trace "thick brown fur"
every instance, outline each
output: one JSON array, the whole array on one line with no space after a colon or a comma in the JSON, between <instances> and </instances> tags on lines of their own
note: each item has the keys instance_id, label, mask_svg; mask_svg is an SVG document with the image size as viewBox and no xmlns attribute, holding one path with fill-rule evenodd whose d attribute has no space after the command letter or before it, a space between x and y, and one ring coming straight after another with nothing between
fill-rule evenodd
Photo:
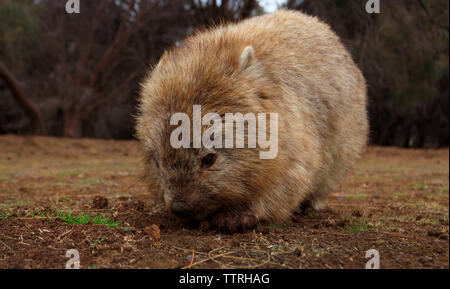
<instances>
[{"instance_id":1,"label":"thick brown fur","mask_svg":"<svg viewBox=\"0 0 450 289\"><path fill-rule=\"evenodd\" d=\"M303 201L310 201L316 209L322 207L329 193L341 183L348 172L354 167L366 144L368 129L365 80L348 52L328 26L316 18L297 12L282 10L273 14L252 18L237 24L225 25L201 32L185 40L183 45L164 53L159 63L143 81L136 130L145 152L146 177L154 198L165 202L169 210L173 201L182 200L192 209L194 219L207 220L214 225L231 231L251 228L259 221L281 222L287 220ZM278 154L274 160L259 159L259 149L173 149L170 144L170 134L174 127L169 124L170 116L177 112L185 112L192 118L193 104L202 104L202 116L208 112L279 113ZM212 168L202 169L200 163L201 157L212 152L218 155ZM253 47L254 54L242 55L247 46Z\"/></svg>"}]
</instances>

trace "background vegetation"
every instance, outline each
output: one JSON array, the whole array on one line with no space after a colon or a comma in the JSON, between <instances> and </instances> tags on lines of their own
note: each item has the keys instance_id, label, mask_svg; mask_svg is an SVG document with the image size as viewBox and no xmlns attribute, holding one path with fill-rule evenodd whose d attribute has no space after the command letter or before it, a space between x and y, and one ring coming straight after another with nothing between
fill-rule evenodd
<instances>
[{"instance_id":1,"label":"background vegetation","mask_svg":"<svg viewBox=\"0 0 450 289\"><path fill-rule=\"evenodd\" d=\"M140 81L149 65L156 63L164 50L179 43L197 28L223 21L234 21L262 14L268 1L246 0L119 0L81 1L81 14L65 14L65 0L0 0L0 133L39 133L59 136L109 138L131 138L133 134L133 115ZM365 8L366 0L287 0L281 6L317 16L329 23L350 50L368 82L370 104L371 140L373 144L413 147L431 147L448 146L449 118L449 17L449 2L445 0L382 0L380 14L367 14Z\"/></svg>"}]
</instances>

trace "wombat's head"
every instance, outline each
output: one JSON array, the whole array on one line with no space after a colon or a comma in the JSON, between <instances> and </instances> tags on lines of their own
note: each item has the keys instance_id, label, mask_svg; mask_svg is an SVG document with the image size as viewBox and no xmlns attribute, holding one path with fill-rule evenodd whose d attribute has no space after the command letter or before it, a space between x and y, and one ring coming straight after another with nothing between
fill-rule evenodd
<instances>
[{"instance_id":1,"label":"wombat's head","mask_svg":"<svg viewBox=\"0 0 450 289\"><path fill-rule=\"evenodd\" d=\"M155 168L159 173L160 183L159 188L166 206L172 213L181 218L202 220L220 211L244 211L258 190L253 180L259 178L254 174L258 173L257 165L258 159L256 154L256 162L252 162L253 154L250 150L246 155L243 151L239 152L233 150L217 149L186 149L182 148L174 150L168 148L162 151L162 155L153 160Z\"/></svg>"},{"instance_id":2,"label":"wombat's head","mask_svg":"<svg viewBox=\"0 0 450 289\"><path fill-rule=\"evenodd\" d=\"M171 212L181 218L202 220L220 212L241 212L246 210L252 201L256 199L260 193L266 191L279 167L269 160L260 160L258 149L248 148L245 137L245 148L206 148L202 145L195 148L193 130L194 105L201 105L201 115L204 116L208 113L217 113L223 121L225 113L254 113L265 112L264 102L270 90L251 46L236 48L224 43L215 47L188 41L186 45L164 54L160 62L143 82L136 128L138 137L142 142L146 155L145 162L147 179L152 184L155 195L163 199L166 206ZM189 129L188 147L175 148L171 140L174 130L180 127L180 121L171 126L171 117L178 112L189 116ZM201 129L202 135L209 126L204 124ZM224 125L221 133L223 142L225 141Z\"/></svg>"}]
</instances>

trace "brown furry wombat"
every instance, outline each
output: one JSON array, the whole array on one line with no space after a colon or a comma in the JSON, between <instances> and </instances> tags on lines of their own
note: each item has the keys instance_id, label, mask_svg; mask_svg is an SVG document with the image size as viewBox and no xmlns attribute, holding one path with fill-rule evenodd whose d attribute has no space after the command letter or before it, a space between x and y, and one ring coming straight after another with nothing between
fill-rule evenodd
<instances>
[{"instance_id":1,"label":"brown furry wombat","mask_svg":"<svg viewBox=\"0 0 450 289\"><path fill-rule=\"evenodd\" d=\"M278 222L287 220L302 203L309 202L318 210L326 201L327 195L341 183L360 156L366 144L368 129L365 80L348 52L328 26L317 19L298 12L281 10L273 14L262 16L201 32L185 40L184 44L164 53L158 64L143 82L137 120L137 134L145 152L146 178L155 197L164 201L170 212L184 219L204 220L220 229L233 231L251 228L261 221ZM278 113L278 154L272 159L261 159L257 148L174 148L170 140L175 127L171 122L171 116L180 112L192 117L194 105L201 105L202 114L213 112L222 115L229 113ZM203 133L207 126L201 127Z\"/></svg>"}]
</instances>

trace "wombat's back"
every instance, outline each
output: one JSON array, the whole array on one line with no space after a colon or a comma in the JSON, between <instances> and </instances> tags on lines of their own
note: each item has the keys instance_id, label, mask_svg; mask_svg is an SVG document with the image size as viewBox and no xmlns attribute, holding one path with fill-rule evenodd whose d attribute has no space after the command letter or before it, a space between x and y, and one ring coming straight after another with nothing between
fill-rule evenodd
<instances>
[{"instance_id":1,"label":"wombat's back","mask_svg":"<svg viewBox=\"0 0 450 289\"><path fill-rule=\"evenodd\" d=\"M254 47L256 58L263 63L264 70L275 85L277 93L268 98L269 109L280 112L280 146L284 146L286 153L294 153L301 164L300 171L307 169L311 178L307 192L300 192L301 198L310 198L315 208L320 208L329 192L339 185L350 169L354 168L367 142L368 126L366 107L366 87L364 78L347 50L329 26L316 18L297 12L281 10L276 13L250 19L240 24L228 27L231 33L242 37L242 41ZM216 33L221 33L219 29Z\"/></svg>"}]
</instances>

